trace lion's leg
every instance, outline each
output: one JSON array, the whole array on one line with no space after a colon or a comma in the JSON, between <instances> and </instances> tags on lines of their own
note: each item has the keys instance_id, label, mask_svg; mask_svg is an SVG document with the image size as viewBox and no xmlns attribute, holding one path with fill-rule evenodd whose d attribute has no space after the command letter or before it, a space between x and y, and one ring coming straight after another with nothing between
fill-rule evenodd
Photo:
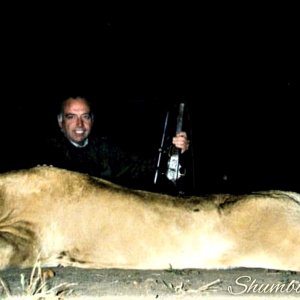
<instances>
[{"instance_id":1,"label":"lion's leg","mask_svg":"<svg viewBox=\"0 0 300 300\"><path fill-rule=\"evenodd\" d=\"M0 232L0 270L10 266L25 267L33 263L35 260L36 254L35 256L34 246L31 242L27 240L22 237L19 237L11 233L7 232Z\"/></svg>"},{"instance_id":2,"label":"lion's leg","mask_svg":"<svg viewBox=\"0 0 300 300\"><path fill-rule=\"evenodd\" d=\"M0 269L3 269L10 265L11 258L13 255L14 251L14 247L6 241L6 239L1 236L0 237Z\"/></svg>"}]
</instances>

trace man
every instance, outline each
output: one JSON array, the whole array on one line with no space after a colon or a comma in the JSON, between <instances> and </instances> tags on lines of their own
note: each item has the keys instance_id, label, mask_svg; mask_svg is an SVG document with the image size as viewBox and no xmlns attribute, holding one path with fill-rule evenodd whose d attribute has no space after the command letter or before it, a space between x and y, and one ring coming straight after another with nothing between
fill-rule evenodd
<instances>
[{"instance_id":1,"label":"man","mask_svg":"<svg viewBox=\"0 0 300 300\"><path fill-rule=\"evenodd\" d=\"M156 168L156 157L145 159L140 158L135 155L124 152L120 147L109 142L107 138L93 136L92 131L94 120L94 116L89 102L86 98L79 96L66 98L62 103L57 119L62 135L48 140L46 144L46 148L42 150L43 156L40 160L40 164L47 164L66 169L87 173L93 176L97 176L128 187L151 190L155 190L153 184L153 180ZM173 138L172 142L174 146L181 150L181 154L186 153L189 148L189 143L186 132L180 132Z\"/></svg>"}]
</instances>

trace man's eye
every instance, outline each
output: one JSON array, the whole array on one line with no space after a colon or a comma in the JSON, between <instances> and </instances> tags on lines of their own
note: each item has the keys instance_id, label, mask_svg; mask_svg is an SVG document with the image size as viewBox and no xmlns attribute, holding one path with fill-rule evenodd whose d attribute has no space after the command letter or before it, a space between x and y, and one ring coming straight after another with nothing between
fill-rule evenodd
<instances>
[{"instance_id":1,"label":"man's eye","mask_svg":"<svg viewBox=\"0 0 300 300\"><path fill-rule=\"evenodd\" d=\"M81 117L86 120L90 120L91 118L92 117L88 114L84 115Z\"/></svg>"},{"instance_id":2,"label":"man's eye","mask_svg":"<svg viewBox=\"0 0 300 300\"><path fill-rule=\"evenodd\" d=\"M75 118L75 115L70 114L66 114L65 117L67 120L71 120Z\"/></svg>"}]
</instances>

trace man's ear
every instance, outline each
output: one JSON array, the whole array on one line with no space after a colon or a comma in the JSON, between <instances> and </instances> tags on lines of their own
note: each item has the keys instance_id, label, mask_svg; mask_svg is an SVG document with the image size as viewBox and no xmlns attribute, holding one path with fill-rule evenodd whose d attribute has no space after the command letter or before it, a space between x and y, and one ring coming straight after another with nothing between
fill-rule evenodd
<instances>
[{"instance_id":1,"label":"man's ear","mask_svg":"<svg viewBox=\"0 0 300 300\"><path fill-rule=\"evenodd\" d=\"M58 114L57 117L58 124L61 129L62 129L62 126L63 118L62 114Z\"/></svg>"}]
</instances>

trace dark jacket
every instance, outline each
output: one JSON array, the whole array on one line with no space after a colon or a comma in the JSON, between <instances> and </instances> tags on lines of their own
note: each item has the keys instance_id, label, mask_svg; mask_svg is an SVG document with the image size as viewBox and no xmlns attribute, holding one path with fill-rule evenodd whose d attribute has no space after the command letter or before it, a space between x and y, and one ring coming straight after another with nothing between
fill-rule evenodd
<instances>
[{"instance_id":1,"label":"dark jacket","mask_svg":"<svg viewBox=\"0 0 300 300\"><path fill-rule=\"evenodd\" d=\"M111 181L118 184L132 188L161 192L172 194L177 194L177 187L172 183L167 180L159 180L154 186L154 176L156 171L157 159L157 153L151 157L141 157L141 155L128 153L104 137L100 137L90 136L88 145L82 148L78 148L72 144L61 134L46 140L40 148L38 158L38 163L50 165L57 167L84 173ZM160 178L164 177L161 174Z\"/></svg>"}]
</instances>

